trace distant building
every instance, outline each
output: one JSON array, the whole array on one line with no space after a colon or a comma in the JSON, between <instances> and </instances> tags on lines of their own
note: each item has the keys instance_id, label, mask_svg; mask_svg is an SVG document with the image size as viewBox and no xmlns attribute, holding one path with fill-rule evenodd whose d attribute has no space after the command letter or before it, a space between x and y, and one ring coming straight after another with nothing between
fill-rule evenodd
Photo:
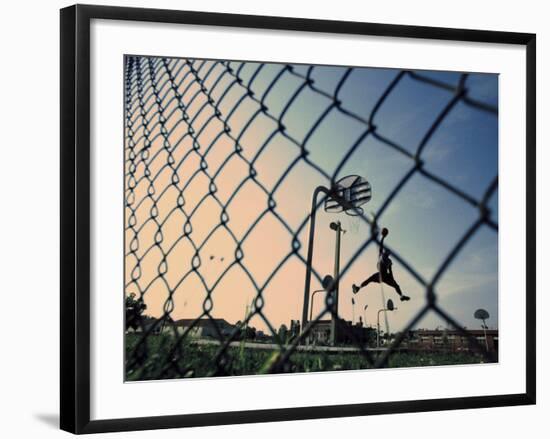
<instances>
[{"instance_id":1,"label":"distant building","mask_svg":"<svg viewBox=\"0 0 550 439\"><path fill-rule=\"evenodd\" d=\"M337 337L336 344L339 345L353 344L358 342L362 344L367 342L374 332L375 331L371 328L363 326L362 322L354 324L350 321L340 320L339 328L337 331ZM331 341L331 336L332 320L319 320L312 328L309 335L309 339L311 343L319 345L329 345Z\"/></svg>"},{"instance_id":2,"label":"distant building","mask_svg":"<svg viewBox=\"0 0 550 439\"><path fill-rule=\"evenodd\" d=\"M326 345L330 343L331 325L331 320L318 320L312 328L309 334L309 339L313 344Z\"/></svg>"},{"instance_id":3,"label":"distant building","mask_svg":"<svg viewBox=\"0 0 550 439\"><path fill-rule=\"evenodd\" d=\"M485 346L485 333L483 329L466 330L468 336L456 330L434 330L420 329L411 331L410 330L408 335L402 344L403 347L414 348L421 350L439 350L462 351L468 351L471 349L469 341L469 336L475 338L481 346ZM498 352L498 330L489 329L486 330L488 351L492 352Z\"/></svg>"},{"instance_id":4,"label":"distant building","mask_svg":"<svg viewBox=\"0 0 550 439\"><path fill-rule=\"evenodd\" d=\"M146 316L142 316L135 320L135 324L131 325L127 328L126 333L130 334L133 333L145 333L150 334L157 335L161 333L161 322L154 318Z\"/></svg>"},{"instance_id":5,"label":"distant building","mask_svg":"<svg viewBox=\"0 0 550 439\"><path fill-rule=\"evenodd\" d=\"M174 327L179 335L190 328L189 335L193 337L204 338L218 338L220 332L223 337L229 336L235 328L235 326L230 324L224 319L217 319L203 318L198 320L194 319L181 319L169 324L164 327L164 332L173 333Z\"/></svg>"}]
</instances>

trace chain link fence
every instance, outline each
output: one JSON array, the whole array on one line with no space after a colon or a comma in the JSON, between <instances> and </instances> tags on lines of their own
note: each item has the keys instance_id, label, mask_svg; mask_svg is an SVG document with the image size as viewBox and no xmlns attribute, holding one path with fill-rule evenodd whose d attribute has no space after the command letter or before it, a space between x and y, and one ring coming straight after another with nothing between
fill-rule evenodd
<instances>
[{"instance_id":1,"label":"chain link fence","mask_svg":"<svg viewBox=\"0 0 550 439\"><path fill-rule=\"evenodd\" d=\"M477 197L426 167L427 145L459 103L473 113L498 119L497 105L475 96L468 88L468 74L457 74L453 84L427 72L395 71L371 93L375 98L367 111L361 111L345 88L363 68L316 66L134 56L125 57L125 277L126 329L133 339L126 339L126 379L152 379L239 374L239 369L258 374L311 370L297 365L301 361L318 361L321 369L332 370L330 346L314 351L320 356L304 360L312 348L311 337L317 326L333 320L347 347L360 362L348 367L386 367L405 345L410 332L431 312L468 340L469 349L485 361L496 361L496 357L439 303L436 286L461 251L482 227L498 234L498 222L491 204L499 189L496 175ZM409 275L424 291L418 311L382 349L376 349L340 315L327 293L323 307L304 325L289 328L290 337L280 333L266 308L277 297L266 293L290 262L301 266L293 287L302 300L306 263L307 234L310 218L308 197L304 206L292 211L280 200L282 192L292 194L285 182L306 170L329 189L341 177L367 139L373 139L406 162L406 168L379 203L376 212L359 216L364 232L355 234L353 252L339 270L342 279L360 256L370 249L378 250L383 216L413 177L421 177L468 207L476 216L463 233L453 237L453 246L442 256L434 274L427 278L409 257L401 255L398 242L388 247L401 270ZM389 136L378 116L405 81L430 87L446 100L442 106L412 145ZM213 308L223 293L226 305L238 291L220 292L236 271L252 293L238 325L222 320L223 308ZM257 253L248 258L247 247L267 219L286 235L288 246L284 253L264 249L261 276L255 267L259 264ZM339 152L328 167L311 149L312 138L327 128L339 141L331 147ZM253 324L262 327L267 343L252 347L245 334ZM268 172L259 160L274 148L280 148L284 141L287 161L269 160ZM352 138L338 132L347 128L330 121L330 119L351 122L357 134ZM313 282L322 283L323 271L314 263L312 267ZM196 336L207 324L210 332L208 344ZM186 302L200 300L199 312ZM301 311L288 314L288 319L301 317ZM315 205L321 213L324 198ZM241 215L237 225L234 219L237 211ZM209 370L200 370L206 361ZM247 199L251 207L242 208ZM337 355L346 355L343 347ZM255 351L245 357L243 351ZM307 96L307 104L299 103Z\"/></svg>"}]
</instances>

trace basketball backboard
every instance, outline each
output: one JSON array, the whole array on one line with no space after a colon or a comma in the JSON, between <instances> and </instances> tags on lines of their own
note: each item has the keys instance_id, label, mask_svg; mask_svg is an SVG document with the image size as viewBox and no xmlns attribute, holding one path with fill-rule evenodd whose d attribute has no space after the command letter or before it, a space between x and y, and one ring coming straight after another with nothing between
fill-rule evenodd
<instances>
[{"instance_id":1,"label":"basketball backboard","mask_svg":"<svg viewBox=\"0 0 550 439\"><path fill-rule=\"evenodd\" d=\"M326 212L335 213L345 212L347 214L352 216L361 215L363 211L359 206L368 202L372 196L372 189L370 183L363 177L356 175L348 175L335 183L331 190L332 196L327 197L324 207Z\"/></svg>"}]
</instances>

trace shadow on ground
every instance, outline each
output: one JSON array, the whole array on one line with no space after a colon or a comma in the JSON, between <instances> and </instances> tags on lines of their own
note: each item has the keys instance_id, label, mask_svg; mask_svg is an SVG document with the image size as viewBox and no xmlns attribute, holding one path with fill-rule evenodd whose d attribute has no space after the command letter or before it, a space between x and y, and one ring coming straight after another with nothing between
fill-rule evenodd
<instances>
[{"instance_id":1,"label":"shadow on ground","mask_svg":"<svg viewBox=\"0 0 550 439\"><path fill-rule=\"evenodd\" d=\"M59 429L59 415L57 414L34 414L34 417L44 424L51 428L58 429Z\"/></svg>"}]
</instances>

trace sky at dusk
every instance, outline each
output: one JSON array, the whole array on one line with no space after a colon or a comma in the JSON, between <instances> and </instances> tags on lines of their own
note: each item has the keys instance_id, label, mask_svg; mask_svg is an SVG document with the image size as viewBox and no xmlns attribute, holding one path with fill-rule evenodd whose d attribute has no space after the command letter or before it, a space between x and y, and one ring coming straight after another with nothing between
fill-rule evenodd
<instances>
[{"instance_id":1,"label":"sky at dusk","mask_svg":"<svg viewBox=\"0 0 550 439\"><path fill-rule=\"evenodd\" d=\"M294 232L300 242L299 256L306 258L309 212L314 188L353 173L365 177L372 186L372 199L364 206L366 215L377 212L416 162L388 143L414 155L426 133L452 98L453 92L392 69L363 68L270 64L134 57L126 59L131 98L126 109L132 128L127 127L125 143L126 171L126 293L142 294L150 315L159 316L168 309L173 319L198 317L206 306L212 316L233 323L244 318L247 308L261 291L263 313L274 328L302 317L305 265L292 251ZM428 283L452 249L479 215L478 209L417 172L406 182L379 218L379 225L390 229L386 242ZM426 170L479 201L498 172L498 116L458 100L426 143L421 155ZM462 249L435 286L439 306L465 327L480 328L472 313L482 307L490 312L489 327L498 327L498 233L483 225ZM352 256L370 236L371 228L343 213L328 213L318 210L313 266L317 276L333 273L335 232L329 228L330 222L340 220L347 231L342 237L341 266L345 271L340 282L339 312L342 318L352 320L351 287L376 272L378 248L371 244L352 261ZM389 285L383 286L385 297L394 300L398 309L387 316L392 333L404 327L426 303L425 288L394 258L393 275L410 301L403 303ZM468 97L498 108L498 74L468 74L465 84ZM371 284L355 296L355 319L366 317L367 324L374 324L383 302L380 284ZM461 73L424 71L417 74L456 87ZM446 327L445 322L430 313L416 326L425 328ZM492 220L498 224L498 190L489 199ZM266 323L256 315L250 324L265 331ZM324 302L316 295L313 314L320 313ZM380 104L381 96L400 74L398 81ZM320 288L319 278L313 278L311 291Z\"/></svg>"}]
</instances>

